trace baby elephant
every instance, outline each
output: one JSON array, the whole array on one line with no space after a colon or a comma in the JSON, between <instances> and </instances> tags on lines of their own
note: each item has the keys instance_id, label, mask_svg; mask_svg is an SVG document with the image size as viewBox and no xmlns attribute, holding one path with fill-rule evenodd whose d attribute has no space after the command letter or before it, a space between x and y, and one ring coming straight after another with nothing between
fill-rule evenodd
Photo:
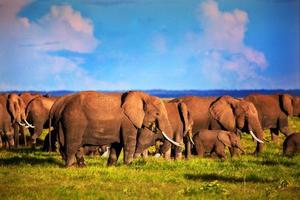
<instances>
[{"instance_id":1,"label":"baby elephant","mask_svg":"<svg viewBox=\"0 0 300 200\"><path fill-rule=\"evenodd\" d=\"M223 160L226 160L225 149L226 145L229 149L230 147L231 156L233 156L232 154L232 150L233 148L237 148L241 150L244 154L244 151L240 144L240 140L238 136L234 133L226 131L218 130L201 130L195 134L193 138L195 143L196 151L199 156L204 156L204 152L209 152L211 155L214 151L215 152L217 156Z\"/></svg>"},{"instance_id":2,"label":"baby elephant","mask_svg":"<svg viewBox=\"0 0 300 200\"><path fill-rule=\"evenodd\" d=\"M291 134L287 137L286 138L283 144L283 154L286 156L292 156L297 153L300 153L300 132L299 132Z\"/></svg>"}]
</instances>

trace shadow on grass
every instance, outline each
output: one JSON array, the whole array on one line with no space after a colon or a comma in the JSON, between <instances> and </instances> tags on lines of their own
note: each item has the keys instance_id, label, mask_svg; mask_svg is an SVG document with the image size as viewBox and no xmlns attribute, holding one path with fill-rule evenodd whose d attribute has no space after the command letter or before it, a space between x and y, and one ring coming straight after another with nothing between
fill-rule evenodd
<instances>
[{"instance_id":1,"label":"shadow on grass","mask_svg":"<svg viewBox=\"0 0 300 200\"><path fill-rule=\"evenodd\" d=\"M266 160L258 161L260 160L256 160L252 161L252 162L258 165L274 166L278 165L287 166L285 167L290 167L296 165L298 164L295 162L294 162L287 160L281 160L277 161L271 160Z\"/></svg>"},{"instance_id":2,"label":"shadow on grass","mask_svg":"<svg viewBox=\"0 0 300 200\"><path fill-rule=\"evenodd\" d=\"M0 165L7 166L15 166L23 164L38 165L57 165L61 167L63 167L63 164L55 158L53 157L35 157L24 155L20 156L15 156L7 158L0 158Z\"/></svg>"},{"instance_id":3,"label":"shadow on grass","mask_svg":"<svg viewBox=\"0 0 300 200\"><path fill-rule=\"evenodd\" d=\"M240 177L226 176L213 173L211 174L185 174L184 177L189 180L195 180L210 181L214 181L216 180L224 182L239 183L247 182L258 183L270 183L278 181L277 179L270 179L259 177L255 175L251 175L244 177L246 178Z\"/></svg>"},{"instance_id":4,"label":"shadow on grass","mask_svg":"<svg viewBox=\"0 0 300 200\"><path fill-rule=\"evenodd\" d=\"M52 153L45 152L38 148L35 149L26 147L24 148L20 147L22 148L16 148L8 150L2 150L4 151L11 152L18 155L14 155L7 157L1 157L0 160L0 165L7 166L11 166L23 164L36 165L56 165L63 166L63 164L54 157L52 157Z\"/></svg>"}]
</instances>

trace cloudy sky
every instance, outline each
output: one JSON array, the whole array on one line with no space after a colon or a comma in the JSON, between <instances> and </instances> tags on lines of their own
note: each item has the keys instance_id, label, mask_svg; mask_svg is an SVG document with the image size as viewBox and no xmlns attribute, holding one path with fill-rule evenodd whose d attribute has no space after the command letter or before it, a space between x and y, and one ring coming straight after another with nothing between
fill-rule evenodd
<instances>
[{"instance_id":1,"label":"cloudy sky","mask_svg":"<svg viewBox=\"0 0 300 200\"><path fill-rule=\"evenodd\" d=\"M68 0L64 1L0 0L0 90L100 90L145 89L255 89L263 88L268 89L300 89L300 26L300 0L163 0Z\"/></svg>"}]
</instances>

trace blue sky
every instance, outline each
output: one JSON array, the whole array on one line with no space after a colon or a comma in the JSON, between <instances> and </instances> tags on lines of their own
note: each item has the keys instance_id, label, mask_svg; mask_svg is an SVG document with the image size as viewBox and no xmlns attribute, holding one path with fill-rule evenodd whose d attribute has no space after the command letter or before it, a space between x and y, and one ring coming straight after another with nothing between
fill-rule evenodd
<instances>
[{"instance_id":1,"label":"blue sky","mask_svg":"<svg viewBox=\"0 0 300 200\"><path fill-rule=\"evenodd\" d=\"M169 89L173 90L190 89L300 89L300 27L300 1L296 0L185 0L97 0L55 1L11 0L0 0L0 90L116 90L139 89Z\"/></svg>"}]
</instances>

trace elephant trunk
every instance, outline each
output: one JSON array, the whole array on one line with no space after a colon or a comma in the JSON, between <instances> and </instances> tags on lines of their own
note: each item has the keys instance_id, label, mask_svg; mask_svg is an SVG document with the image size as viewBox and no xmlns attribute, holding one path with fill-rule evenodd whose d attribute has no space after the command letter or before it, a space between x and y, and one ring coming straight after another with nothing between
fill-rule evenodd
<instances>
[{"instance_id":1,"label":"elephant trunk","mask_svg":"<svg viewBox=\"0 0 300 200\"><path fill-rule=\"evenodd\" d=\"M263 142L264 144L263 139L264 133L259 121L257 120L259 119L255 119L251 121L253 123L248 123L248 126L249 132L253 138L257 141L257 145L256 147L255 154L260 154L258 153L262 152L263 148Z\"/></svg>"},{"instance_id":2,"label":"elephant trunk","mask_svg":"<svg viewBox=\"0 0 300 200\"><path fill-rule=\"evenodd\" d=\"M135 158L140 157L140 156L144 150L148 148L148 147L152 145L153 144L157 137L157 133L156 135L153 134L156 134L147 128L143 127L143 128L139 130L139 135L136 150L134 156Z\"/></svg>"},{"instance_id":3,"label":"elephant trunk","mask_svg":"<svg viewBox=\"0 0 300 200\"><path fill-rule=\"evenodd\" d=\"M181 146L178 142L173 140L173 130L169 121L166 115L165 117L161 118L164 120L159 120L158 123L158 128L164 138L172 144L178 147L182 147Z\"/></svg>"}]
</instances>

